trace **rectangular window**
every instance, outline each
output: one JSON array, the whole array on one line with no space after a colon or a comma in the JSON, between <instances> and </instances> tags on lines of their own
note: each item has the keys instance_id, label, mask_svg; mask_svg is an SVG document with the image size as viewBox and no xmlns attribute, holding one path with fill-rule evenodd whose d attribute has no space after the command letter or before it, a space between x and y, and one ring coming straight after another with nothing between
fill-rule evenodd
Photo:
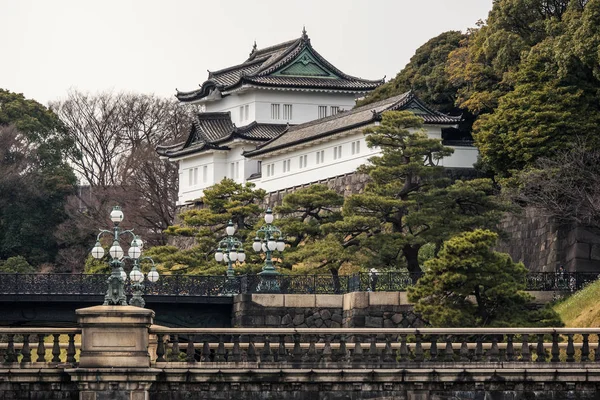
<instances>
[{"instance_id":1,"label":"rectangular window","mask_svg":"<svg viewBox=\"0 0 600 400\"><path fill-rule=\"evenodd\" d=\"M198 168L194 168L194 185L197 185L198 183Z\"/></svg>"},{"instance_id":2,"label":"rectangular window","mask_svg":"<svg viewBox=\"0 0 600 400\"><path fill-rule=\"evenodd\" d=\"M331 114L332 116L337 114L339 111L339 106L331 106L330 108Z\"/></svg>"},{"instance_id":3,"label":"rectangular window","mask_svg":"<svg viewBox=\"0 0 600 400\"><path fill-rule=\"evenodd\" d=\"M342 146L335 146L334 149L334 159L338 159L342 157Z\"/></svg>"},{"instance_id":4,"label":"rectangular window","mask_svg":"<svg viewBox=\"0 0 600 400\"><path fill-rule=\"evenodd\" d=\"M306 167L307 165L307 155L304 155L299 157L299 168L301 169Z\"/></svg>"},{"instance_id":5,"label":"rectangular window","mask_svg":"<svg viewBox=\"0 0 600 400\"><path fill-rule=\"evenodd\" d=\"M271 119L274 120L279 120L280 118L280 105L278 104L271 104Z\"/></svg>"},{"instance_id":6,"label":"rectangular window","mask_svg":"<svg viewBox=\"0 0 600 400\"><path fill-rule=\"evenodd\" d=\"M193 186L193 169L190 168L188 171L188 185L189 187Z\"/></svg>"},{"instance_id":7,"label":"rectangular window","mask_svg":"<svg viewBox=\"0 0 600 400\"><path fill-rule=\"evenodd\" d=\"M203 182L207 182L208 174L208 168L209 167L205 166L203 168Z\"/></svg>"},{"instance_id":8,"label":"rectangular window","mask_svg":"<svg viewBox=\"0 0 600 400\"><path fill-rule=\"evenodd\" d=\"M245 107L241 106L239 108L239 122L243 122L244 120L244 108Z\"/></svg>"},{"instance_id":9,"label":"rectangular window","mask_svg":"<svg viewBox=\"0 0 600 400\"><path fill-rule=\"evenodd\" d=\"M292 120L292 105L290 104L284 104L283 107L283 119L286 120Z\"/></svg>"},{"instance_id":10,"label":"rectangular window","mask_svg":"<svg viewBox=\"0 0 600 400\"><path fill-rule=\"evenodd\" d=\"M318 118L322 118L327 117L327 106L318 106Z\"/></svg>"},{"instance_id":11,"label":"rectangular window","mask_svg":"<svg viewBox=\"0 0 600 400\"><path fill-rule=\"evenodd\" d=\"M239 177L239 162L235 162L235 179L238 179Z\"/></svg>"},{"instance_id":12,"label":"rectangular window","mask_svg":"<svg viewBox=\"0 0 600 400\"><path fill-rule=\"evenodd\" d=\"M245 105L244 108L245 121L247 121L249 118L249 105Z\"/></svg>"},{"instance_id":13,"label":"rectangular window","mask_svg":"<svg viewBox=\"0 0 600 400\"><path fill-rule=\"evenodd\" d=\"M291 160L289 159L283 161L283 172L289 172L291 168Z\"/></svg>"},{"instance_id":14,"label":"rectangular window","mask_svg":"<svg viewBox=\"0 0 600 400\"><path fill-rule=\"evenodd\" d=\"M234 179L234 171L235 165L234 163L230 163L230 172L229 177L230 179Z\"/></svg>"},{"instance_id":15,"label":"rectangular window","mask_svg":"<svg viewBox=\"0 0 600 400\"><path fill-rule=\"evenodd\" d=\"M273 164L268 164L266 167L266 176L269 177L274 175L275 171L275 165Z\"/></svg>"},{"instance_id":16,"label":"rectangular window","mask_svg":"<svg viewBox=\"0 0 600 400\"><path fill-rule=\"evenodd\" d=\"M322 164L324 161L324 150L320 150L322 151L317 151L316 156L316 164Z\"/></svg>"},{"instance_id":17,"label":"rectangular window","mask_svg":"<svg viewBox=\"0 0 600 400\"><path fill-rule=\"evenodd\" d=\"M353 155L355 154L359 154L360 152L360 141L353 141L351 145L352 150L351 150Z\"/></svg>"}]
</instances>

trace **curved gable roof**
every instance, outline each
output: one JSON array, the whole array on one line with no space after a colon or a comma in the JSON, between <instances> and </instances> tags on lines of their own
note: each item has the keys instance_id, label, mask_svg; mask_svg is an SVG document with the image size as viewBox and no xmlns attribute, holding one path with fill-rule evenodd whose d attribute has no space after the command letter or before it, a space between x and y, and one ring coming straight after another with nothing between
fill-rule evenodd
<instances>
[{"instance_id":1,"label":"curved gable roof","mask_svg":"<svg viewBox=\"0 0 600 400\"><path fill-rule=\"evenodd\" d=\"M208 79L203 83L199 89L187 92L177 91L176 97L183 102L188 102L200 100L209 96L213 90L225 92L234 90L244 85L263 87L294 88L342 91L356 93L363 93L374 89L383 83L383 79L379 80L366 80L348 75L339 70L314 50L305 31L300 38L262 49L254 48L248 59L242 63L216 71L209 71ZM301 68L308 65L309 63L311 68Z\"/></svg>"},{"instance_id":2,"label":"curved gable roof","mask_svg":"<svg viewBox=\"0 0 600 400\"><path fill-rule=\"evenodd\" d=\"M451 125L458 124L463 117L450 116L431 109L419 99L414 92L410 91L403 94L363 106L328 117L291 127L280 135L255 149L244 153L245 156L252 157L287 148L315 140L324 138L345 131L365 126L380 119L383 112L390 111L410 110L424 119L424 124L434 124Z\"/></svg>"}]
</instances>

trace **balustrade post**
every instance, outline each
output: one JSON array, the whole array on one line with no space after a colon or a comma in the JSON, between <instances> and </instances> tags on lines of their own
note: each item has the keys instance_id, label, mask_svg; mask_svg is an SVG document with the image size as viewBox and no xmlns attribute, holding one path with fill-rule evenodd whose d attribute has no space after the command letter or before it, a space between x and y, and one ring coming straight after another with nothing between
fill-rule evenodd
<instances>
[{"instance_id":1,"label":"balustrade post","mask_svg":"<svg viewBox=\"0 0 600 400\"><path fill-rule=\"evenodd\" d=\"M188 337L188 341L186 351L186 361L189 363L194 363L195 361L195 350L194 345L195 337L196 336L192 335Z\"/></svg>"},{"instance_id":2,"label":"balustrade post","mask_svg":"<svg viewBox=\"0 0 600 400\"><path fill-rule=\"evenodd\" d=\"M325 343L320 360L327 363L332 361L331 335L325 335Z\"/></svg>"},{"instance_id":3,"label":"balustrade post","mask_svg":"<svg viewBox=\"0 0 600 400\"><path fill-rule=\"evenodd\" d=\"M437 361L438 356L437 341L437 335L431 335L430 354L430 361L433 361L431 362Z\"/></svg>"},{"instance_id":4,"label":"balustrade post","mask_svg":"<svg viewBox=\"0 0 600 400\"><path fill-rule=\"evenodd\" d=\"M156 362L166 362L166 360L164 357L165 353L164 334L157 334L157 348L156 352L157 356Z\"/></svg>"},{"instance_id":5,"label":"balustrade post","mask_svg":"<svg viewBox=\"0 0 600 400\"><path fill-rule=\"evenodd\" d=\"M581 362L585 362L589 361L589 356L590 352L589 347L589 334L582 334L583 340L581 351Z\"/></svg>"},{"instance_id":6,"label":"balustrade post","mask_svg":"<svg viewBox=\"0 0 600 400\"><path fill-rule=\"evenodd\" d=\"M482 361L483 353L482 341L483 339L481 335L477 335L476 340L476 345L474 357L475 361L478 362Z\"/></svg>"},{"instance_id":7,"label":"balustrade post","mask_svg":"<svg viewBox=\"0 0 600 400\"><path fill-rule=\"evenodd\" d=\"M537 356L536 362L545 363L546 361L546 352L544 348L544 334L538 334L538 340L536 352Z\"/></svg>"},{"instance_id":8,"label":"balustrade post","mask_svg":"<svg viewBox=\"0 0 600 400\"><path fill-rule=\"evenodd\" d=\"M369 361L374 364L377 364L379 361L379 356L376 344L377 344L377 335L373 334L372 334L370 339L369 356Z\"/></svg>"},{"instance_id":9,"label":"balustrade post","mask_svg":"<svg viewBox=\"0 0 600 400\"><path fill-rule=\"evenodd\" d=\"M305 357L303 361L310 363L316 363L317 359L316 347L315 342L316 342L315 335L308 335L309 341L309 347Z\"/></svg>"},{"instance_id":10,"label":"balustrade post","mask_svg":"<svg viewBox=\"0 0 600 400\"><path fill-rule=\"evenodd\" d=\"M45 362L45 352L46 352L44 340L45 339L45 335L43 334L39 334L37 335L38 339L38 345L36 351L37 357L36 362Z\"/></svg>"},{"instance_id":11,"label":"balustrade post","mask_svg":"<svg viewBox=\"0 0 600 400\"><path fill-rule=\"evenodd\" d=\"M29 334L25 334L24 336L23 334L23 343L21 351L22 358L21 361L23 363L27 363L31 362L31 354L29 342Z\"/></svg>"},{"instance_id":12,"label":"balustrade post","mask_svg":"<svg viewBox=\"0 0 600 400\"><path fill-rule=\"evenodd\" d=\"M208 339L204 337L202 350L201 353L201 362L209 362L211 361L210 356L210 347Z\"/></svg>"},{"instance_id":13,"label":"balustrade post","mask_svg":"<svg viewBox=\"0 0 600 400\"><path fill-rule=\"evenodd\" d=\"M287 357L287 352L285 346L285 335L281 334L280 336L279 334L279 344L277 354L277 361L280 362L285 362Z\"/></svg>"},{"instance_id":14,"label":"balustrade post","mask_svg":"<svg viewBox=\"0 0 600 400\"><path fill-rule=\"evenodd\" d=\"M506 358L507 361L514 361L515 357L514 346L513 344L514 334L508 334L507 337Z\"/></svg>"},{"instance_id":15,"label":"balustrade post","mask_svg":"<svg viewBox=\"0 0 600 400\"><path fill-rule=\"evenodd\" d=\"M53 339L52 356L53 354L52 362L54 363L58 363L61 361L60 358L60 342L59 340L60 334L53 334Z\"/></svg>"},{"instance_id":16,"label":"balustrade post","mask_svg":"<svg viewBox=\"0 0 600 400\"><path fill-rule=\"evenodd\" d=\"M354 347L352 357L352 361L355 363L361 363L363 360L363 350L361 344L361 340L360 335L354 335Z\"/></svg>"},{"instance_id":17,"label":"balustrade post","mask_svg":"<svg viewBox=\"0 0 600 400\"><path fill-rule=\"evenodd\" d=\"M67 363L75 363L76 361L75 357L76 353L75 344L75 334L68 334L68 338L67 359Z\"/></svg>"},{"instance_id":18,"label":"balustrade post","mask_svg":"<svg viewBox=\"0 0 600 400\"><path fill-rule=\"evenodd\" d=\"M522 336L521 357L521 361L527 362L531 361L531 354L529 348L529 342L528 344L529 335L527 334L523 334Z\"/></svg>"},{"instance_id":19,"label":"balustrade post","mask_svg":"<svg viewBox=\"0 0 600 400\"><path fill-rule=\"evenodd\" d=\"M180 348L179 347L179 337L177 334L173 335L172 334L172 339L170 340L171 344L171 354L169 359L172 361L179 361Z\"/></svg>"},{"instance_id":20,"label":"balustrade post","mask_svg":"<svg viewBox=\"0 0 600 400\"><path fill-rule=\"evenodd\" d=\"M346 344L346 337L345 335L341 335L340 339L340 343L338 351L338 353L336 356L336 360L334 361L337 361L345 363L349 361L349 355L348 350Z\"/></svg>"},{"instance_id":21,"label":"balustrade post","mask_svg":"<svg viewBox=\"0 0 600 400\"><path fill-rule=\"evenodd\" d=\"M240 340L240 335L234 334L232 340L233 338L233 347L231 355L231 361L235 362L239 362L241 361Z\"/></svg>"},{"instance_id":22,"label":"balustrade post","mask_svg":"<svg viewBox=\"0 0 600 400\"><path fill-rule=\"evenodd\" d=\"M225 362L226 360L225 356L224 337L223 335L219 335L219 341L216 354L215 361L218 362Z\"/></svg>"},{"instance_id":23,"label":"balustrade post","mask_svg":"<svg viewBox=\"0 0 600 400\"><path fill-rule=\"evenodd\" d=\"M573 341L573 334L567 334L568 339L567 350L567 355L566 362L573 362L575 361L574 354L575 356L575 351Z\"/></svg>"},{"instance_id":24,"label":"balustrade post","mask_svg":"<svg viewBox=\"0 0 600 400\"><path fill-rule=\"evenodd\" d=\"M552 343L551 356L552 354L551 362L560 362L560 358L559 357L560 353L558 343L558 333L554 332L552 334Z\"/></svg>"},{"instance_id":25,"label":"balustrade post","mask_svg":"<svg viewBox=\"0 0 600 400\"><path fill-rule=\"evenodd\" d=\"M260 357L261 362L273 362L274 359L273 356L270 345L270 339L269 335L265 335L264 338L263 350L262 351Z\"/></svg>"},{"instance_id":26,"label":"balustrade post","mask_svg":"<svg viewBox=\"0 0 600 400\"><path fill-rule=\"evenodd\" d=\"M389 335L385 335L385 346L381 359L383 363L395 363L396 359L395 358L394 350L392 349L390 336Z\"/></svg>"},{"instance_id":27,"label":"balustrade post","mask_svg":"<svg viewBox=\"0 0 600 400\"><path fill-rule=\"evenodd\" d=\"M446 340L446 345L444 353L444 361L449 362L455 361L454 360L454 352L452 340L452 335L447 335Z\"/></svg>"},{"instance_id":28,"label":"balustrade post","mask_svg":"<svg viewBox=\"0 0 600 400\"><path fill-rule=\"evenodd\" d=\"M422 346L422 335L419 333L415 335L416 337L415 349L414 354L416 363L417 362L423 362L424 360L424 352Z\"/></svg>"},{"instance_id":29,"label":"balustrade post","mask_svg":"<svg viewBox=\"0 0 600 400\"><path fill-rule=\"evenodd\" d=\"M8 363L12 363L17 361L17 358L14 347L14 334L8 334L7 350L6 352L5 361Z\"/></svg>"},{"instance_id":30,"label":"balustrade post","mask_svg":"<svg viewBox=\"0 0 600 400\"><path fill-rule=\"evenodd\" d=\"M498 362L499 360L498 336L499 335L492 335L492 344L489 352L489 356L488 358L490 362Z\"/></svg>"},{"instance_id":31,"label":"balustrade post","mask_svg":"<svg viewBox=\"0 0 600 400\"><path fill-rule=\"evenodd\" d=\"M466 338L463 338L460 349L459 353L460 357L460 361L461 361L465 362L470 361L471 356L467 343Z\"/></svg>"},{"instance_id":32,"label":"balustrade post","mask_svg":"<svg viewBox=\"0 0 600 400\"><path fill-rule=\"evenodd\" d=\"M402 334L400 335L401 341L399 354L400 358L399 361L401 362L405 362L409 360L409 353L407 345L407 336L406 334Z\"/></svg>"},{"instance_id":33,"label":"balustrade post","mask_svg":"<svg viewBox=\"0 0 600 400\"><path fill-rule=\"evenodd\" d=\"M254 335L248 335L248 339L247 360L250 362L255 362L257 361L257 357L254 340Z\"/></svg>"}]
</instances>

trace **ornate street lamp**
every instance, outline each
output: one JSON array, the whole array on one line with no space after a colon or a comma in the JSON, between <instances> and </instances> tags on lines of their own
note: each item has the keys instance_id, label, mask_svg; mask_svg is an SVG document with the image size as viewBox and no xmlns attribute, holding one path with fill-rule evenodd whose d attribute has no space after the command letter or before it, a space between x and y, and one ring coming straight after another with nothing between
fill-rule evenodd
<instances>
[{"instance_id":1,"label":"ornate street lamp","mask_svg":"<svg viewBox=\"0 0 600 400\"><path fill-rule=\"evenodd\" d=\"M124 282L128 278L123 268L125 259L131 259L133 262L133 268L129 275L132 282L132 287L134 291L130 304L136 306L143 307L145 303L142 297L144 276L139 267L143 241L130 230L122 230L119 224L124 220L124 215L119 206L115 206L109 215L114 225L112 231L100 229L95 247L90 252L95 259L101 259L105 253L100 241L101 237L105 235L109 235L113 237L113 242L109 250L110 259L109 264L112 268L112 272L107 281L108 287L105 297L104 305L127 305L126 296L124 290ZM133 239L131 243L126 256L120 242L123 235L131 235ZM148 276L148 280L152 282L156 282L159 276L152 260L153 267ZM143 256L142 260L151 259Z\"/></svg>"},{"instance_id":2,"label":"ornate street lamp","mask_svg":"<svg viewBox=\"0 0 600 400\"><path fill-rule=\"evenodd\" d=\"M264 266L259 274L263 278L259 286L258 291L278 291L279 287L275 277L279 274L274 267L272 259L272 254L274 251L283 252L285 248L285 244L282 233L278 228L272 225L274 218L271 208L268 208L264 217L265 225L258 229L253 244L253 250L256 252L264 252L266 256Z\"/></svg>"},{"instance_id":3,"label":"ornate street lamp","mask_svg":"<svg viewBox=\"0 0 600 400\"><path fill-rule=\"evenodd\" d=\"M233 236L235 232L235 228L231 220L230 220L226 228L227 236L220 241L216 252L215 253L215 260L218 262L226 262L228 266L227 269L227 277L230 279L234 278L235 272L234 274L233 264L238 261L241 263L245 262L246 255L244 251L242 242Z\"/></svg>"}]
</instances>

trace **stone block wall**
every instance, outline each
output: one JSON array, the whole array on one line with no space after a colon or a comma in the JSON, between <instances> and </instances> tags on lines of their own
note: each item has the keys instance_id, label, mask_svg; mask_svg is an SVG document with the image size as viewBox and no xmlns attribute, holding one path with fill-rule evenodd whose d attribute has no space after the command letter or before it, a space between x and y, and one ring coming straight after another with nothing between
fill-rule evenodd
<instances>
[{"instance_id":1,"label":"stone block wall","mask_svg":"<svg viewBox=\"0 0 600 400\"><path fill-rule=\"evenodd\" d=\"M496 249L511 255L514 261L522 261L531 272L555 272L561 265L568 272L600 272L600 233L580 225L574 224L560 224L552 218L544 215L538 210L533 208L525 208L520 215L507 214L501 224L501 229L506 233L506 237L499 244Z\"/></svg>"},{"instance_id":2,"label":"stone block wall","mask_svg":"<svg viewBox=\"0 0 600 400\"><path fill-rule=\"evenodd\" d=\"M273 328L278 327L301 328L340 328L342 324L342 298L338 295L255 294L241 294L234 299L232 318L232 327L266 327Z\"/></svg>"},{"instance_id":3,"label":"stone block wall","mask_svg":"<svg viewBox=\"0 0 600 400\"><path fill-rule=\"evenodd\" d=\"M405 292L355 292L344 295L343 320L343 326L349 328L417 328L426 326L426 322L413 310L413 305L409 303Z\"/></svg>"},{"instance_id":4,"label":"stone block wall","mask_svg":"<svg viewBox=\"0 0 600 400\"><path fill-rule=\"evenodd\" d=\"M232 322L233 327L265 327L272 328L279 327L302 328L338 328L343 327L354 328L358 327L379 328L414 327L422 327L426 324L413 310L412 304L409 303L404 292L358 292L341 295L257 294L245 294L236 296L234 300Z\"/></svg>"}]
</instances>

